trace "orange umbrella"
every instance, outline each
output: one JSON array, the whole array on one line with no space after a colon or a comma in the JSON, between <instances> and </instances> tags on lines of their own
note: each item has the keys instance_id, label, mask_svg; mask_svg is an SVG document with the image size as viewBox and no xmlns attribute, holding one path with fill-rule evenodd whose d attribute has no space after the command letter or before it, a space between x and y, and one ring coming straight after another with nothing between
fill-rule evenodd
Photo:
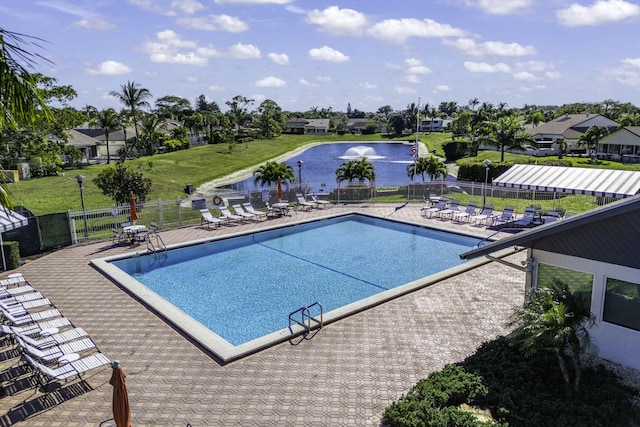
<instances>
[{"instance_id":1,"label":"orange umbrella","mask_svg":"<svg viewBox=\"0 0 640 427\"><path fill-rule=\"evenodd\" d=\"M131 427L130 419L131 417L127 390L125 381L126 375L120 366L118 361L114 361L112 364L113 371L110 383L114 388L113 393L112 406L114 421L117 427Z\"/></svg>"},{"instance_id":2,"label":"orange umbrella","mask_svg":"<svg viewBox=\"0 0 640 427\"><path fill-rule=\"evenodd\" d=\"M134 195L131 191L129 198L130 206L130 218L132 222L134 222L138 220L138 218L136 204Z\"/></svg>"},{"instance_id":3,"label":"orange umbrella","mask_svg":"<svg viewBox=\"0 0 640 427\"><path fill-rule=\"evenodd\" d=\"M281 181L279 177L277 180L277 197L278 201L282 200L283 195L282 190Z\"/></svg>"}]
</instances>

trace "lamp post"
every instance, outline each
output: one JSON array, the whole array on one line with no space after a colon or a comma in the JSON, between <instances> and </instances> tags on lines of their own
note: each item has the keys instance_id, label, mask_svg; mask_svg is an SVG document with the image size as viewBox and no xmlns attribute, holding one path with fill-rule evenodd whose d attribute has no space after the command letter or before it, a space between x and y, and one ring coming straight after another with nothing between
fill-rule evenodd
<instances>
[{"instance_id":1,"label":"lamp post","mask_svg":"<svg viewBox=\"0 0 640 427\"><path fill-rule=\"evenodd\" d=\"M303 162L302 160L298 160L297 162L298 168L299 188L301 193L303 193L302 184L302 168Z\"/></svg>"},{"instance_id":2,"label":"lamp post","mask_svg":"<svg viewBox=\"0 0 640 427\"><path fill-rule=\"evenodd\" d=\"M483 162L485 169L485 180L483 188L483 209L485 205L486 207L486 194L488 182L489 168L489 166L491 162L487 159L483 160Z\"/></svg>"},{"instance_id":3,"label":"lamp post","mask_svg":"<svg viewBox=\"0 0 640 427\"><path fill-rule=\"evenodd\" d=\"M76 178L80 191L81 200L83 216L84 226L84 234L85 240L87 240L88 242L89 237L86 212L85 205L84 196L83 189L84 191L83 185L83 181L85 177L82 175L78 175L74 178Z\"/></svg>"}]
</instances>

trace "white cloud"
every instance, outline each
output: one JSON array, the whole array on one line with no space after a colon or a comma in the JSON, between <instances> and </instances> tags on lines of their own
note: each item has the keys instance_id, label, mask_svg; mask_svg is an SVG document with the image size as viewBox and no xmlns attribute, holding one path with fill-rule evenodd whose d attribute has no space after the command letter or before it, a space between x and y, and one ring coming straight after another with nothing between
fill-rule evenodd
<instances>
[{"instance_id":1,"label":"white cloud","mask_svg":"<svg viewBox=\"0 0 640 427\"><path fill-rule=\"evenodd\" d=\"M187 83L191 83L194 84L199 82L199 81L198 77L192 76L187 76L186 79Z\"/></svg>"},{"instance_id":2,"label":"white cloud","mask_svg":"<svg viewBox=\"0 0 640 427\"><path fill-rule=\"evenodd\" d=\"M623 85L633 87L640 87L640 57L635 58L626 58L620 61L621 64L615 69L611 73L618 82Z\"/></svg>"},{"instance_id":3,"label":"white cloud","mask_svg":"<svg viewBox=\"0 0 640 427\"><path fill-rule=\"evenodd\" d=\"M98 65L98 67L92 67L88 66L85 71L91 75L119 75L128 74L132 72L131 68L119 62L111 60L107 60Z\"/></svg>"},{"instance_id":4,"label":"white cloud","mask_svg":"<svg viewBox=\"0 0 640 427\"><path fill-rule=\"evenodd\" d=\"M182 13L187 14L193 14L206 8L200 3L194 0L173 0L171 3L171 7L174 8L179 9Z\"/></svg>"},{"instance_id":5,"label":"white cloud","mask_svg":"<svg viewBox=\"0 0 640 427\"><path fill-rule=\"evenodd\" d=\"M172 30L166 30L156 33L157 39L162 42L175 47L194 48L198 45L196 41L183 40L177 33Z\"/></svg>"},{"instance_id":6,"label":"white cloud","mask_svg":"<svg viewBox=\"0 0 640 427\"><path fill-rule=\"evenodd\" d=\"M168 8L166 4L161 4L157 2L150 0L129 0L130 3L143 9L144 10L152 12L158 14L166 16L175 16L176 12L172 9Z\"/></svg>"},{"instance_id":7,"label":"white cloud","mask_svg":"<svg viewBox=\"0 0 640 427\"><path fill-rule=\"evenodd\" d=\"M393 89L396 94L403 95L412 95L416 93L417 93L416 89L408 87L394 87L394 89Z\"/></svg>"},{"instance_id":8,"label":"white cloud","mask_svg":"<svg viewBox=\"0 0 640 427\"><path fill-rule=\"evenodd\" d=\"M80 20L73 23L73 25L84 28L95 30L103 31L107 31L115 27L114 25L107 21L103 19L99 18L85 18Z\"/></svg>"},{"instance_id":9,"label":"white cloud","mask_svg":"<svg viewBox=\"0 0 640 427\"><path fill-rule=\"evenodd\" d=\"M411 75L407 75L404 79L407 83L416 84L422 83L421 82L420 78L416 75L409 74Z\"/></svg>"},{"instance_id":10,"label":"white cloud","mask_svg":"<svg viewBox=\"0 0 640 427\"><path fill-rule=\"evenodd\" d=\"M325 45L324 47L318 48L310 49L308 53L309 57L313 60L317 60L333 62L346 62L350 60L349 56L346 55L337 50L336 50Z\"/></svg>"},{"instance_id":11,"label":"white cloud","mask_svg":"<svg viewBox=\"0 0 640 427\"><path fill-rule=\"evenodd\" d=\"M361 13L351 9L341 9L336 6L331 6L321 11L316 9L309 12L306 17L306 22L320 26L320 29L331 34L342 35L361 35L367 24L367 18Z\"/></svg>"},{"instance_id":12,"label":"white cloud","mask_svg":"<svg viewBox=\"0 0 640 427\"><path fill-rule=\"evenodd\" d=\"M511 68L506 64L502 63L490 64L483 62L479 62L465 61L464 64L465 69L473 73L511 73Z\"/></svg>"},{"instance_id":13,"label":"white cloud","mask_svg":"<svg viewBox=\"0 0 640 427\"><path fill-rule=\"evenodd\" d=\"M271 4L284 5L292 2L295 0L215 0L215 4Z\"/></svg>"},{"instance_id":14,"label":"white cloud","mask_svg":"<svg viewBox=\"0 0 640 427\"><path fill-rule=\"evenodd\" d=\"M278 87L282 87L286 86L286 82L283 80L279 78L273 76L269 76L264 78L253 83L254 86L259 87L272 87L270 88Z\"/></svg>"},{"instance_id":15,"label":"white cloud","mask_svg":"<svg viewBox=\"0 0 640 427\"><path fill-rule=\"evenodd\" d=\"M584 6L573 2L568 8L559 10L555 13L559 23L567 27L590 26L596 26L619 21L631 17L640 15L640 6L623 0L598 0L588 6Z\"/></svg>"},{"instance_id":16,"label":"white cloud","mask_svg":"<svg viewBox=\"0 0 640 427\"><path fill-rule=\"evenodd\" d=\"M149 58L152 62L161 63L169 63L190 65L205 66L208 62L208 57L214 56L218 53L214 49L208 48L198 48L196 41L183 40L178 34L171 30L166 30L156 33L156 41L149 41L143 44L142 51L149 54Z\"/></svg>"},{"instance_id":17,"label":"white cloud","mask_svg":"<svg viewBox=\"0 0 640 427\"><path fill-rule=\"evenodd\" d=\"M305 79L300 79L299 82L302 86L309 87L316 87L319 85L316 83L314 83Z\"/></svg>"},{"instance_id":18,"label":"white cloud","mask_svg":"<svg viewBox=\"0 0 640 427\"><path fill-rule=\"evenodd\" d=\"M447 85L441 84L437 84L439 85L436 85L433 91L434 94L446 92L448 92L450 91L450 87Z\"/></svg>"},{"instance_id":19,"label":"white cloud","mask_svg":"<svg viewBox=\"0 0 640 427\"><path fill-rule=\"evenodd\" d=\"M210 31L218 31L220 30L235 33L240 33L248 30L249 26L244 22L238 18L227 15L211 15L207 17L189 18L180 18L177 20L177 24L186 28Z\"/></svg>"},{"instance_id":20,"label":"white cloud","mask_svg":"<svg viewBox=\"0 0 640 427\"><path fill-rule=\"evenodd\" d=\"M524 81L534 81L538 80L536 76L533 74L529 72L525 71L523 71L519 72L513 73L513 77L515 80Z\"/></svg>"},{"instance_id":21,"label":"white cloud","mask_svg":"<svg viewBox=\"0 0 640 427\"><path fill-rule=\"evenodd\" d=\"M269 53L267 56L271 61L277 64L282 65L289 65L289 59L288 55L283 53L281 54L273 53Z\"/></svg>"},{"instance_id":22,"label":"white cloud","mask_svg":"<svg viewBox=\"0 0 640 427\"><path fill-rule=\"evenodd\" d=\"M261 57L260 50L255 46L251 44L243 44L239 43L229 48L229 56L236 59L256 59Z\"/></svg>"},{"instance_id":23,"label":"white cloud","mask_svg":"<svg viewBox=\"0 0 640 427\"><path fill-rule=\"evenodd\" d=\"M499 56L512 57L529 55L533 55L537 53L537 49L531 45L523 46L517 43L509 43L490 41L481 43L477 43L473 40L468 38L463 38L452 41L447 39L443 40L443 44L453 47L461 51L467 55L476 57L481 56Z\"/></svg>"},{"instance_id":24,"label":"white cloud","mask_svg":"<svg viewBox=\"0 0 640 427\"><path fill-rule=\"evenodd\" d=\"M408 38L415 37L429 38L452 37L463 37L466 33L464 30L453 27L447 24L442 24L430 19L421 20L409 18L403 19L388 19L375 24L367 30L367 34L374 38L397 44L405 43Z\"/></svg>"},{"instance_id":25,"label":"white cloud","mask_svg":"<svg viewBox=\"0 0 640 427\"><path fill-rule=\"evenodd\" d=\"M319 76L315 78L315 80L321 83L329 83L333 81L332 77L328 76Z\"/></svg>"},{"instance_id":26,"label":"white cloud","mask_svg":"<svg viewBox=\"0 0 640 427\"><path fill-rule=\"evenodd\" d=\"M481 9L484 13L499 15L510 15L526 11L532 4L532 0L465 0L465 4Z\"/></svg>"},{"instance_id":27,"label":"white cloud","mask_svg":"<svg viewBox=\"0 0 640 427\"><path fill-rule=\"evenodd\" d=\"M364 82L357 85L361 88L367 90L375 90L379 88L374 84L372 84L368 82Z\"/></svg>"},{"instance_id":28,"label":"white cloud","mask_svg":"<svg viewBox=\"0 0 640 427\"><path fill-rule=\"evenodd\" d=\"M213 85L215 86L208 86L207 89L211 91L217 91L215 92L223 91L226 89L222 86L217 86Z\"/></svg>"}]
</instances>

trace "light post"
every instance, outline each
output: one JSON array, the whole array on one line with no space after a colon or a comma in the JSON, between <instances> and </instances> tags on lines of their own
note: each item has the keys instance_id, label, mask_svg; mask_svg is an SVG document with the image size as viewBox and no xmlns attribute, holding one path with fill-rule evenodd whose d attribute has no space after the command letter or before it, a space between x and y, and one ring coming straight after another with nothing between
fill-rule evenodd
<instances>
[{"instance_id":1,"label":"light post","mask_svg":"<svg viewBox=\"0 0 640 427\"><path fill-rule=\"evenodd\" d=\"M302 160L298 160L297 163L298 167L298 171L299 185L300 193L303 193L302 184L302 168L303 162Z\"/></svg>"},{"instance_id":2,"label":"light post","mask_svg":"<svg viewBox=\"0 0 640 427\"><path fill-rule=\"evenodd\" d=\"M85 205L84 196L83 189L84 191L83 185L83 181L85 177L82 175L78 175L74 178L76 178L80 191L81 200L83 216L84 226L84 234L85 240L87 240L88 242L89 237L86 212Z\"/></svg>"},{"instance_id":3,"label":"light post","mask_svg":"<svg viewBox=\"0 0 640 427\"><path fill-rule=\"evenodd\" d=\"M483 188L483 209L486 205L486 194L488 182L489 170L489 166L491 162L487 159L483 160L483 162L485 169L485 180Z\"/></svg>"}]
</instances>

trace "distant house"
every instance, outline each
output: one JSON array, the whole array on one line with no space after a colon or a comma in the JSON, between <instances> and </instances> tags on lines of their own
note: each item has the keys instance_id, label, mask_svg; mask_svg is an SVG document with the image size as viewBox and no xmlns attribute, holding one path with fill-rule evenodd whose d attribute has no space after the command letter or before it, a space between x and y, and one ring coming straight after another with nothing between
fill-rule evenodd
<instances>
[{"instance_id":1,"label":"distant house","mask_svg":"<svg viewBox=\"0 0 640 427\"><path fill-rule=\"evenodd\" d=\"M114 131L109 133L109 154L107 151L106 137L103 129L97 128L82 127L74 128L72 131L78 132L88 137L96 140L97 142L96 148L97 152L94 158L97 161L106 161L108 155L110 155L112 159L117 158L117 153L119 149L125 145L125 133L121 130ZM127 140L135 135L135 130L132 126L130 129L127 129Z\"/></svg>"},{"instance_id":2,"label":"distant house","mask_svg":"<svg viewBox=\"0 0 640 427\"><path fill-rule=\"evenodd\" d=\"M564 140L567 147L566 152L579 154L586 153L586 149L582 147L578 147L578 141L581 135L585 132L592 126L603 126L608 128L611 132L619 127L618 123L601 115L585 114L565 114L565 115L527 130L528 133L532 135L535 142L535 148L539 151L548 153L545 154L555 154L559 152L558 145L558 140Z\"/></svg>"},{"instance_id":3,"label":"distant house","mask_svg":"<svg viewBox=\"0 0 640 427\"><path fill-rule=\"evenodd\" d=\"M482 256L499 257L505 256L508 248L527 248L527 259L525 265L511 264L514 268L526 271L526 285L531 291L547 286L555 280L559 280L567 284L572 292L582 295L590 304L591 311L595 318L595 324L589 331L596 350L602 358L640 370L640 287L640 220L640 196L633 196L572 217L532 229L462 254L461 258L470 259Z\"/></svg>"},{"instance_id":4,"label":"distant house","mask_svg":"<svg viewBox=\"0 0 640 427\"><path fill-rule=\"evenodd\" d=\"M88 136L74 129L71 129L68 134L67 145L75 147L82 152L82 158L81 162L87 164L95 162L98 155L98 149L99 141L96 139ZM63 157L63 162L69 163L69 159Z\"/></svg>"},{"instance_id":5,"label":"distant house","mask_svg":"<svg viewBox=\"0 0 640 427\"><path fill-rule=\"evenodd\" d=\"M330 119L315 119L293 118L287 120L285 133L294 134L325 134L330 133L329 127L330 127Z\"/></svg>"},{"instance_id":6,"label":"distant house","mask_svg":"<svg viewBox=\"0 0 640 427\"><path fill-rule=\"evenodd\" d=\"M348 120L346 127L347 132L356 133L357 133L361 134L362 132L366 127L370 120L365 118L353 118Z\"/></svg>"},{"instance_id":7,"label":"distant house","mask_svg":"<svg viewBox=\"0 0 640 427\"><path fill-rule=\"evenodd\" d=\"M597 157L603 159L609 159L632 163L636 163L640 162L640 126L626 126L612 132L601 139L600 143L597 150Z\"/></svg>"},{"instance_id":8,"label":"distant house","mask_svg":"<svg viewBox=\"0 0 640 427\"><path fill-rule=\"evenodd\" d=\"M450 124L452 120L448 119L436 118L427 118L420 121L419 130L421 132L442 132Z\"/></svg>"}]
</instances>

